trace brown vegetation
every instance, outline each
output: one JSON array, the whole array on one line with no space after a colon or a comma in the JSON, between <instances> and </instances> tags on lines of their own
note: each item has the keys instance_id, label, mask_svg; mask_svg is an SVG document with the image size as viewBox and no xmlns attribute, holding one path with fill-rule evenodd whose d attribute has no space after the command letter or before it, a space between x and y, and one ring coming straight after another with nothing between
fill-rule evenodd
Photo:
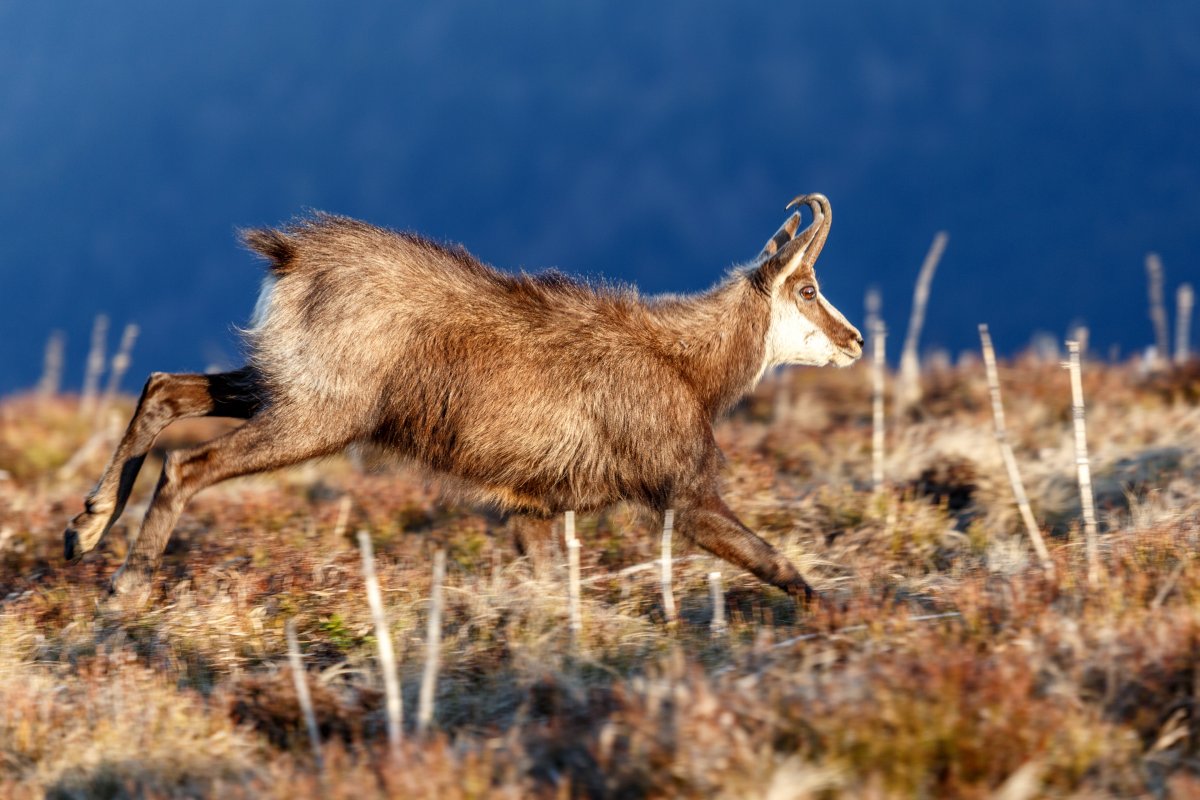
<instances>
[{"instance_id":1,"label":"brown vegetation","mask_svg":"<svg viewBox=\"0 0 1200 800\"><path fill-rule=\"evenodd\" d=\"M360 471L343 458L219 485L199 495L182 517L147 609L135 613L105 602L105 579L123 557L130 523L121 522L96 552L74 567L61 561L59 527L106 454L99 452L71 478L57 473L90 435L70 398L10 397L0 402L0 796L9 797L690 797L990 797L1193 796L1200 791L1200 567L1200 416L1188 371L1146 383L1131 366L1085 365L1089 441L1100 516L1102 581L1090 589L1078 522L1067 376L1057 365L1023 360L1000 366L1010 435L1037 519L1049 533L1055 580L1036 567L993 436L982 366L945 370L927 387L925 411L888 432L888 492L871 491L871 397L867 365L839 371L794 370L770 379L717 430L727 503L837 602L811 610L677 540L674 591L680 623L666 626L657 569L616 573L659 557L659 522L625 506L577 519L582 565L582 632L570 640L565 566L535 572L481 516L441 502L423 479L398 467ZM355 534L369 531L401 675L407 729L398 759L387 748L383 689ZM434 551L447 549L441 661L432 736L414 734ZM323 775L316 772L287 665L284 625L293 618L298 630L325 755ZM727 630L713 637L707 574L724 571ZM170 432L172 447L210 437L218 422ZM344 495L352 499L349 524L335 537ZM135 486L130 509L147 502L149 479Z\"/></svg>"}]
</instances>

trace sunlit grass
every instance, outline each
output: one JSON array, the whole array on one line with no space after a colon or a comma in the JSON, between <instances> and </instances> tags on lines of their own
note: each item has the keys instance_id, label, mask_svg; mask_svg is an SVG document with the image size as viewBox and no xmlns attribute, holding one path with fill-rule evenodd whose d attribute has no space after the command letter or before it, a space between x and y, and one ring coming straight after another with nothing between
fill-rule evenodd
<instances>
[{"instance_id":1,"label":"sunlit grass","mask_svg":"<svg viewBox=\"0 0 1200 800\"><path fill-rule=\"evenodd\" d=\"M359 472L343 458L212 488L193 500L178 527L149 607L135 610L108 601L103 591L156 476L152 455L126 516L99 551L73 567L61 562L60 532L108 457L96 452L73 477L58 473L89 436L70 399L0 400L0 652L0 797L461 797L504 796L863 797L1114 796L1200 792L1200 724L1195 720L1200 679L1200 416L1190 378L1142 380L1130 367L1088 366L1089 432L1095 478L1118 486L1101 507L1103 581L1089 589L1077 524L1066 379L1057 367L1026 360L1002 368L1010 432L1036 515L1047 524L1058 580L1049 583L1031 555L993 440L982 369L946 370L932 377L923 411L895 422L889 437L887 492L870 490L870 395L865 370L795 371L767 382L717 433L728 458L725 497L742 518L790 556L831 601L809 610L676 538L675 592L681 623L665 625L656 568L621 572L657 558L656 522L628 507L581 519L584 630L573 646L568 632L566 568L530 565L482 516L443 504L423 477L390 467ZM389 761L374 635L353 534L370 533L400 672L407 726L401 761ZM424 650L432 552L448 550L444 618L434 737L416 740L413 728ZM314 770L286 660L284 622L295 619L326 755L323 777ZM713 638L707 574L722 571L730 627ZM212 435L224 423L199 421L172 432L167 444ZM342 496L352 498L349 525L335 533Z\"/></svg>"}]
</instances>

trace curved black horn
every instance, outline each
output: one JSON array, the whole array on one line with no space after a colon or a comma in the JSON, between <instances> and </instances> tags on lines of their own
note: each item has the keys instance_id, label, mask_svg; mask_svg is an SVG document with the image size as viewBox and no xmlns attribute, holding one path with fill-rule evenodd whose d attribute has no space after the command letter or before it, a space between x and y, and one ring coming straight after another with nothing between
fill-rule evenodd
<instances>
[{"instance_id":1,"label":"curved black horn","mask_svg":"<svg viewBox=\"0 0 1200 800\"><path fill-rule=\"evenodd\" d=\"M832 221L832 215L831 206L827 197L819 192L795 196L788 204L785 210L803 203L807 204L812 210L814 217L814 223L819 225L812 242L805 253L804 262L811 266L815 263L825 244Z\"/></svg>"}]
</instances>

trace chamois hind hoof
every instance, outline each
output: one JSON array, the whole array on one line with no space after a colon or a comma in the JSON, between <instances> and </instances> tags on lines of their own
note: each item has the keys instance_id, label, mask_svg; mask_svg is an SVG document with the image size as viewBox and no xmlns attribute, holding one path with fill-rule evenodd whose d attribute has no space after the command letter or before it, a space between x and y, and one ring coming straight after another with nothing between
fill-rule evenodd
<instances>
[{"instance_id":1,"label":"chamois hind hoof","mask_svg":"<svg viewBox=\"0 0 1200 800\"><path fill-rule=\"evenodd\" d=\"M107 593L109 600L118 601L123 605L137 607L143 605L148 601L152 584L152 578L136 570L128 570L123 567L110 579Z\"/></svg>"}]
</instances>

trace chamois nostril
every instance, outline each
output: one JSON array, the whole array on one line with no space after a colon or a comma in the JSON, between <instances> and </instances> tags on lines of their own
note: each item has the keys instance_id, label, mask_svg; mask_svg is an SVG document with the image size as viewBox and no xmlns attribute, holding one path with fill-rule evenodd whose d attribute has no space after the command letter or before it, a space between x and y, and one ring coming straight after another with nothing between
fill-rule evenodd
<instances>
[{"instance_id":1,"label":"chamois nostril","mask_svg":"<svg viewBox=\"0 0 1200 800\"><path fill-rule=\"evenodd\" d=\"M857 336L855 340L857 344L858 344L860 348L864 346L864 340L861 334Z\"/></svg>"}]
</instances>

